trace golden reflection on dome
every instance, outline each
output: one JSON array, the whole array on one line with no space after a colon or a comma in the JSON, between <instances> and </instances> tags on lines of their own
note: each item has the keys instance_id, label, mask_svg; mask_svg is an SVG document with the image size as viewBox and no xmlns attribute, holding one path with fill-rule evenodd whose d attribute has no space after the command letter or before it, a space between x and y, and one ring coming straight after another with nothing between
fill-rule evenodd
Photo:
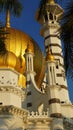
<instances>
[{"instance_id":1,"label":"golden reflection on dome","mask_svg":"<svg viewBox=\"0 0 73 130\"><path fill-rule=\"evenodd\" d=\"M23 74L20 74L19 78L18 83L19 86L25 88L26 86L26 79Z\"/></svg>"},{"instance_id":2,"label":"golden reflection on dome","mask_svg":"<svg viewBox=\"0 0 73 130\"><path fill-rule=\"evenodd\" d=\"M46 57L46 61L50 60L48 61L54 61L55 60L53 54L52 55L49 47L48 50Z\"/></svg>"},{"instance_id":3,"label":"golden reflection on dome","mask_svg":"<svg viewBox=\"0 0 73 130\"><path fill-rule=\"evenodd\" d=\"M22 74L26 73L25 72L25 59L24 54L25 56L25 51L27 48L28 42L29 44L29 46L30 52L34 52L35 57L34 60L34 70L36 73L36 77L35 77L37 85L40 86L44 73L44 60L43 55L39 47L35 41L29 36L23 32L16 29L10 28L6 28L6 29L8 33L7 38L5 42L6 46L8 51L10 51L15 54L15 55L18 59L18 65L16 62L16 67L14 67L14 69L18 68L17 71ZM37 61L38 59L38 63ZM13 61L14 63L14 60Z\"/></svg>"},{"instance_id":4,"label":"golden reflection on dome","mask_svg":"<svg viewBox=\"0 0 73 130\"><path fill-rule=\"evenodd\" d=\"M6 54L1 56L0 54L0 67L9 67L13 69L17 68L15 69L18 70L19 66L20 66L17 58L14 53L13 53L9 51L6 53ZM16 66L17 66L17 67L16 68Z\"/></svg>"}]
</instances>

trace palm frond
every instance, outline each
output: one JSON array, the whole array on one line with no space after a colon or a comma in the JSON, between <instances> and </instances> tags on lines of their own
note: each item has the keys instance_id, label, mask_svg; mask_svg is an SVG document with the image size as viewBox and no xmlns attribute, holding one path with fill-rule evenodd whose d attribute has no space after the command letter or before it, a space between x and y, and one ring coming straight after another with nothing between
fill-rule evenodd
<instances>
[{"instance_id":1,"label":"palm frond","mask_svg":"<svg viewBox=\"0 0 73 130\"><path fill-rule=\"evenodd\" d=\"M3 54L7 53L6 44L5 43L6 35L8 34L6 30L5 30L3 25L2 24L1 22L0 24L0 55L5 55Z\"/></svg>"},{"instance_id":2,"label":"palm frond","mask_svg":"<svg viewBox=\"0 0 73 130\"><path fill-rule=\"evenodd\" d=\"M42 19L42 17L46 12L45 8L46 10L46 7L45 6L47 2L47 0L40 0L39 6L39 10L38 21L41 17Z\"/></svg>"},{"instance_id":3,"label":"palm frond","mask_svg":"<svg viewBox=\"0 0 73 130\"><path fill-rule=\"evenodd\" d=\"M61 26L60 30L61 38L64 44L64 60L65 64L66 72L68 71L69 73L68 68L70 69L70 66L72 69L73 65L73 2L68 2L65 9L66 9L66 10L63 17L61 22Z\"/></svg>"},{"instance_id":4,"label":"palm frond","mask_svg":"<svg viewBox=\"0 0 73 130\"><path fill-rule=\"evenodd\" d=\"M19 0L0 0L0 12L9 10L12 15L13 13L16 17L20 16L21 12L23 8L21 2L20 4Z\"/></svg>"}]
</instances>

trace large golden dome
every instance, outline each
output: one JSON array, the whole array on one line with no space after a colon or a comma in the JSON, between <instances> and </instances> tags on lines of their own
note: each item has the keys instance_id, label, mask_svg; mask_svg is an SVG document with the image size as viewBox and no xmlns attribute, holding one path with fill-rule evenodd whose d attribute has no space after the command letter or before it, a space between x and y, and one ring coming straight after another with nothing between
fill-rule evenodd
<instances>
[{"instance_id":1,"label":"large golden dome","mask_svg":"<svg viewBox=\"0 0 73 130\"><path fill-rule=\"evenodd\" d=\"M34 56L35 54L34 59L34 70L36 73L36 77L35 77L37 85L39 86L40 85L44 75L44 58L42 53L37 43L29 36L23 32L13 28L6 28L7 32L8 32L6 42L5 40L6 46L8 51L11 52L17 57L18 61L20 61L20 64L18 63L14 69L16 70L17 67L19 69L17 70L20 74L24 74L25 70L25 59L24 57L25 51L27 48L28 42L30 46L30 51L31 51L33 52L34 50ZM18 66L20 65L20 67Z\"/></svg>"}]
</instances>

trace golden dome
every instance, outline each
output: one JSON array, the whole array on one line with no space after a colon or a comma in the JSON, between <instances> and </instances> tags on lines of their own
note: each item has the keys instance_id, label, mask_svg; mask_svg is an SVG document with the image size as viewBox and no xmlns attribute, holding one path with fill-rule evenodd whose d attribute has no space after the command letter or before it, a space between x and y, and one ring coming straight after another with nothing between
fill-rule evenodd
<instances>
[{"instance_id":1,"label":"golden dome","mask_svg":"<svg viewBox=\"0 0 73 130\"><path fill-rule=\"evenodd\" d=\"M46 57L46 61L50 60L48 61L54 61L55 60L53 54L52 55L49 47L48 50Z\"/></svg>"},{"instance_id":2,"label":"golden dome","mask_svg":"<svg viewBox=\"0 0 73 130\"><path fill-rule=\"evenodd\" d=\"M0 67L8 67L14 69L18 71L20 64L18 59L15 54L9 51L7 53L1 56L0 54ZM16 66L17 66L17 67L16 68Z\"/></svg>"},{"instance_id":3,"label":"golden dome","mask_svg":"<svg viewBox=\"0 0 73 130\"><path fill-rule=\"evenodd\" d=\"M34 70L36 73L36 77L35 77L37 85L39 86L41 83L44 73L44 58L40 49L37 43L29 36L23 32L16 29L10 28L6 28L8 33L7 36L7 38L5 42L6 44L7 50L13 53L17 58L19 63L17 64L16 62L16 66L14 66L15 71L17 67L18 68L17 70L20 74L24 74L25 72L25 68L26 70L25 65L25 59L24 54L25 56L25 51L27 48L28 42L29 44L29 50L30 52L34 52L35 57L34 58ZM13 61L13 65L14 64L14 60L11 60L10 62L11 62ZM10 65L11 64L7 65L10 66ZM38 59L38 63L37 61Z\"/></svg>"}]
</instances>

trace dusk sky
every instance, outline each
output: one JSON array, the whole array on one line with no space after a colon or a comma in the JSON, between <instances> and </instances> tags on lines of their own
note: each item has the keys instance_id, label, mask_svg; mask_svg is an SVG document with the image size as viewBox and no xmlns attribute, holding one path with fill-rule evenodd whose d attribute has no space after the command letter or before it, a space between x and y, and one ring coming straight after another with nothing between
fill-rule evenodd
<instances>
[{"instance_id":1,"label":"dusk sky","mask_svg":"<svg viewBox=\"0 0 73 130\"><path fill-rule=\"evenodd\" d=\"M32 37L38 44L42 50L44 54L44 42L43 37L40 36L40 29L41 25L35 20L35 17L36 11L39 6L39 4L40 0L20 0L23 5L23 9L22 14L19 18L14 18L16 17L11 16L11 27L18 29L26 33ZM73 87L72 83L73 84L72 80L69 79L68 82L70 96L71 101L73 102ZM0 15L0 20L1 22L2 20L5 25L5 16L2 12ZM66 3L68 0L62 0L62 3L61 0L60 1L59 5L60 4L64 9L64 7L66 4ZM70 1L72 0L69 0Z\"/></svg>"}]
</instances>

